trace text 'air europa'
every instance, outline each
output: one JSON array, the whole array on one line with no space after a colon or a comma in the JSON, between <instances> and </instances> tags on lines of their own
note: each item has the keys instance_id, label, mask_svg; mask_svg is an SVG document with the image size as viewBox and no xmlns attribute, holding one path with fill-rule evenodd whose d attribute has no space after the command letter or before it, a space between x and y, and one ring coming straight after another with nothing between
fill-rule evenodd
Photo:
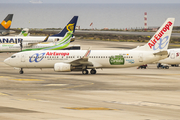
<instances>
[{"instance_id":1,"label":"text 'air europa'","mask_svg":"<svg viewBox=\"0 0 180 120\"><path fill-rule=\"evenodd\" d=\"M152 48L157 42L165 33L166 32L171 29L169 28L172 26L172 22L169 21L165 26L166 27L162 27L164 28L159 32L159 34L154 35L154 39L149 42L148 44L151 49L152 49Z\"/></svg>"},{"instance_id":2,"label":"text 'air europa'","mask_svg":"<svg viewBox=\"0 0 180 120\"><path fill-rule=\"evenodd\" d=\"M54 56L60 56L58 55L64 56L68 56L70 54L66 52L59 52L61 53L53 52L47 52L46 55L49 56L53 55Z\"/></svg>"}]
</instances>

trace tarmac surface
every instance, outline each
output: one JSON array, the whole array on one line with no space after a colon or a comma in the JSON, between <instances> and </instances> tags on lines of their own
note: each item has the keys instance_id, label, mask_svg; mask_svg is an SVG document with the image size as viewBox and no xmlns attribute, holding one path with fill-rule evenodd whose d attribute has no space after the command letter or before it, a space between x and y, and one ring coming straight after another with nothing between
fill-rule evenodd
<instances>
[{"instance_id":1,"label":"tarmac surface","mask_svg":"<svg viewBox=\"0 0 180 120\"><path fill-rule=\"evenodd\" d=\"M12 53L0 53L0 120L180 120L180 67L170 67L170 69L157 69L155 64L150 64L147 69L137 69L137 67L118 69L98 69L96 75L84 75L80 72L54 72L53 69L45 69L41 70L37 69L24 69L24 74L20 75L18 70L12 68L3 63L4 59L12 55ZM72 44L80 44L83 49L88 49L91 44L91 49L110 49L108 50L117 49L128 49L133 48L139 45L143 45L145 43L116 42L83 40L77 40Z\"/></svg>"}]
</instances>

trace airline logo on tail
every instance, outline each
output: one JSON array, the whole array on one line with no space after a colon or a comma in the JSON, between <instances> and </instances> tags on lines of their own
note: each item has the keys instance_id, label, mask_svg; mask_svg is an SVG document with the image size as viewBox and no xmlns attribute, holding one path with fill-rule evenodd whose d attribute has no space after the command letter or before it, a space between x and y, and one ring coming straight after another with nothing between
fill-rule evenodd
<instances>
[{"instance_id":1,"label":"airline logo on tail","mask_svg":"<svg viewBox=\"0 0 180 120\"><path fill-rule=\"evenodd\" d=\"M11 21L9 19L7 22L3 20L1 23L2 26L6 29L8 29L11 25Z\"/></svg>"},{"instance_id":2,"label":"airline logo on tail","mask_svg":"<svg viewBox=\"0 0 180 120\"><path fill-rule=\"evenodd\" d=\"M154 35L154 39L149 42L148 44L151 49L152 49L153 46L153 50L156 50L154 46L155 46L155 45L160 39L159 47L161 50L161 44L165 44L166 43L167 46L167 43L169 36L166 36L166 37L162 39L161 37L168 31L169 31L171 26L172 26L173 23L169 21L165 26L166 27L162 27L164 28L159 32L159 34ZM163 40L167 40L164 42L162 42ZM165 47L164 45L163 49Z\"/></svg>"},{"instance_id":3,"label":"airline logo on tail","mask_svg":"<svg viewBox=\"0 0 180 120\"><path fill-rule=\"evenodd\" d=\"M23 36L27 36L29 34L25 31L23 31L21 32Z\"/></svg>"},{"instance_id":4,"label":"airline logo on tail","mask_svg":"<svg viewBox=\"0 0 180 120\"><path fill-rule=\"evenodd\" d=\"M167 37L161 38L159 39L159 43L157 43L157 44L153 46L153 50L162 49L166 47L168 45L169 41L168 40L169 36L165 36Z\"/></svg>"},{"instance_id":5,"label":"airline logo on tail","mask_svg":"<svg viewBox=\"0 0 180 120\"><path fill-rule=\"evenodd\" d=\"M69 31L73 31L74 29L74 23L72 24L68 24L66 27L67 30Z\"/></svg>"}]
</instances>

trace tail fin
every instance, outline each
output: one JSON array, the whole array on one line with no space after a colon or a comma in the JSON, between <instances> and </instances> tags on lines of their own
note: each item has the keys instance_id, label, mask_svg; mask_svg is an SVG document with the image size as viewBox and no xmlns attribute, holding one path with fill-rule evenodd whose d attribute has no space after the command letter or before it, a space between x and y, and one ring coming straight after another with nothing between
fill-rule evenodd
<instances>
[{"instance_id":1,"label":"tail fin","mask_svg":"<svg viewBox=\"0 0 180 120\"><path fill-rule=\"evenodd\" d=\"M6 18L1 22L0 26L0 30L9 30L10 28L13 16L13 14L8 14Z\"/></svg>"},{"instance_id":2,"label":"tail fin","mask_svg":"<svg viewBox=\"0 0 180 120\"><path fill-rule=\"evenodd\" d=\"M23 29L18 36L29 36L30 34L29 32L28 34L29 30L28 28L23 28Z\"/></svg>"},{"instance_id":3,"label":"tail fin","mask_svg":"<svg viewBox=\"0 0 180 120\"><path fill-rule=\"evenodd\" d=\"M133 49L134 50L142 50L153 51L155 52L160 51L167 50L169 43L173 27L175 19L176 18L168 18L164 23L154 35L147 44L144 45L144 46Z\"/></svg>"},{"instance_id":4,"label":"tail fin","mask_svg":"<svg viewBox=\"0 0 180 120\"><path fill-rule=\"evenodd\" d=\"M73 31L68 31L70 32L67 32L63 39L61 41L57 42L57 44L53 46L45 48L43 49L46 50L58 50L66 48L70 43L71 37L72 39Z\"/></svg>"},{"instance_id":5,"label":"tail fin","mask_svg":"<svg viewBox=\"0 0 180 120\"><path fill-rule=\"evenodd\" d=\"M60 37L64 37L67 32L69 31L73 31L74 34L75 30L75 29L78 18L78 16L74 16L71 20L64 28L60 33L53 35L51 36ZM72 35L72 37L73 37L73 36Z\"/></svg>"},{"instance_id":6,"label":"tail fin","mask_svg":"<svg viewBox=\"0 0 180 120\"><path fill-rule=\"evenodd\" d=\"M62 40L57 42L57 44L59 44L66 43L66 44L70 43L71 39L73 35L73 31L68 31L65 35L63 39Z\"/></svg>"}]
</instances>

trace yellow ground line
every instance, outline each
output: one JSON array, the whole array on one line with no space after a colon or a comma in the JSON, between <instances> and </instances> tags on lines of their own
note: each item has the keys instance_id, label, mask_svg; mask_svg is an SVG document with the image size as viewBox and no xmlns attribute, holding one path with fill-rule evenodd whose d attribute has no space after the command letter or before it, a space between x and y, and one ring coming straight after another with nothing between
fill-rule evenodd
<instances>
[{"instance_id":1,"label":"yellow ground line","mask_svg":"<svg viewBox=\"0 0 180 120\"><path fill-rule=\"evenodd\" d=\"M65 107L66 109L79 110L116 110L118 109L113 109L101 107Z\"/></svg>"},{"instance_id":2,"label":"yellow ground line","mask_svg":"<svg viewBox=\"0 0 180 120\"><path fill-rule=\"evenodd\" d=\"M6 96L8 94L0 93L0 96Z\"/></svg>"},{"instance_id":3,"label":"yellow ground line","mask_svg":"<svg viewBox=\"0 0 180 120\"><path fill-rule=\"evenodd\" d=\"M0 78L10 78L12 77L4 76L0 76Z\"/></svg>"},{"instance_id":4,"label":"yellow ground line","mask_svg":"<svg viewBox=\"0 0 180 120\"><path fill-rule=\"evenodd\" d=\"M42 81L44 80L36 79L12 79L10 80L22 81Z\"/></svg>"}]
</instances>

